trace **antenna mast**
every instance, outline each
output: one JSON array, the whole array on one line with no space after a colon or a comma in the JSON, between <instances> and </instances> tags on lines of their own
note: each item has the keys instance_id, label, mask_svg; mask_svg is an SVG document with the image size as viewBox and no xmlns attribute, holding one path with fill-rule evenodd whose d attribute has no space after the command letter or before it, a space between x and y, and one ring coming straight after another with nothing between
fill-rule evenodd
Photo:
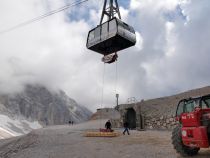
<instances>
[{"instance_id":1,"label":"antenna mast","mask_svg":"<svg viewBox=\"0 0 210 158\"><path fill-rule=\"evenodd\" d=\"M104 17L105 14L108 18L108 20L111 20L114 16L115 18L115 14L117 14L120 20L121 18L120 12L119 10L119 6L117 0L104 0L104 4L101 17L100 24L102 24ZM109 1L109 5L107 8L107 1ZM114 4L115 2L115 6Z\"/></svg>"}]
</instances>

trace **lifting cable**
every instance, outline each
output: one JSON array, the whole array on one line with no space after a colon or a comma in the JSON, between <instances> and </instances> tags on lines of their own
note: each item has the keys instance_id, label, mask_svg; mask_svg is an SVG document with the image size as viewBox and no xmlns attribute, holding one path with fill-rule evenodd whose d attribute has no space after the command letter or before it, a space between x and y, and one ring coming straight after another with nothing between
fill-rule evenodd
<instances>
[{"instance_id":1,"label":"lifting cable","mask_svg":"<svg viewBox=\"0 0 210 158\"><path fill-rule=\"evenodd\" d=\"M105 72L106 64L104 61L104 64L102 76L102 85L101 100L101 110L103 108L104 100L104 93L105 79ZM118 90L117 92L118 82L118 64L117 60L114 62L116 62L115 66L116 64L115 71L115 85L114 90L116 96L118 93L117 94ZM101 123L102 117L102 112L100 112L100 129L102 127ZM117 104L117 101L116 102Z\"/></svg>"},{"instance_id":2,"label":"lifting cable","mask_svg":"<svg viewBox=\"0 0 210 158\"><path fill-rule=\"evenodd\" d=\"M118 91L118 62L116 59L116 63L115 76L116 74L115 83L115 93L116 99L115 97L116 101L115 99L116 106L113 107L116 107L117 109L118 104L118 100L119 96ZM116 116L115 108L114 109L114 119Z\"/></svg>"},{"instance_id":3,"label":"lifting cable","mask_svg":"<svg viewBox=\"0 0 210 158\"><path fill-rule=\"evenodd\" d=\"M76 6L81 5L81 4L86 2L90 0L78 0L74 2L66 5L57 9L56 9L44 14L29 20L18 24L14 26L4 30L0 31L0 35L5 34L3 33L7 33L9 32L25 26L30 24L41 20L54 14L56 14L63 11L68 9L69 8Z\"/></svg>"},{"instance_id":4,"label":"lifting cable","mask_svg":"<svg viewBox=\"0 0 210 158\"><path fill-rule=\"evenodd\" d=\"M118 61L116 59L116 65L115 76L116 74L115 78L116 76L115 81L115 94L119 94L117 93L118 83Z\"/></svg>"},{"instance_id":5,"label":"lifting cable","mask_svg":"<svg viewBox=\"0 0 210 158\"><path fill-rule=\"evenodd\" d=\"M103 108L104 96L104 89L105 75L105 62L103 68L102 81L102 87L101 100L101 110ZM102 112L100 112L100 128L103 126L101 125L102 123L101 124L102 116Z\"/></svg>"}]
</instances>

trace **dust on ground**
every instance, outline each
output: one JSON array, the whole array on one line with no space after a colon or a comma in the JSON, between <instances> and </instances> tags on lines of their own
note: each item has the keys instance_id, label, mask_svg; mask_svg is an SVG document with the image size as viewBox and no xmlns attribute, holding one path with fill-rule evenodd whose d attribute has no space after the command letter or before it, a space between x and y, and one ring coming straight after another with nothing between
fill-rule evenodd
<instances>
[{"instance_id":1,"label":"dust on ground","mask_svg":"<svg viewBox=\"0 0 210 158\"><path fill-rule=\"evenodd\" d=\"M105 120L101 122L94 121L74 126L55 126L42 129L36 130L29 134L25 136L0 141L0 158L120 158L164 158L182 158L175 151L171 143L171 131L130 131L132 135L122 135L122 133L119 137L111 138L98 138L84 137L85 131L89 131L95 129L104 124ZM201 150L198 156L194 156L194 158L210 158L210 149L208 150ZM123 129L117 129L117 131L122 132Z\"/></svg>"}]
</instances>

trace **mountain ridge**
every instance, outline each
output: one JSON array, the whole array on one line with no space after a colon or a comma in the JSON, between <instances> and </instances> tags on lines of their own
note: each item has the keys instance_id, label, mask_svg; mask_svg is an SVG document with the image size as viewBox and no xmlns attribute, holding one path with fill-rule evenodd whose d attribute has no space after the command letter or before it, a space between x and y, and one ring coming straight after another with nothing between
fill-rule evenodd
<instances>
[{"instance_id":1,"label":"mountain ridge","mask_svg":"<svg viewBox=\"0 0 210 158\"><path fill-rule=\"evenodd\" d=\"M57 91L51 91L45 87L41 85L26 85L24 90L18 93L0 95L0 115L3 119L0 122L0 127L1 127L8 132L13 133L16 135L24 134L29 132L33 129L39 128L50 125L60 125L67 124L71 121L78 123L83 122L88 120L92 113L86 108L80 105L73 99L67 96L65 92L60 90L56 92ZM33 126L36 121L37 126Z\"/></svg>"}]
</instances>

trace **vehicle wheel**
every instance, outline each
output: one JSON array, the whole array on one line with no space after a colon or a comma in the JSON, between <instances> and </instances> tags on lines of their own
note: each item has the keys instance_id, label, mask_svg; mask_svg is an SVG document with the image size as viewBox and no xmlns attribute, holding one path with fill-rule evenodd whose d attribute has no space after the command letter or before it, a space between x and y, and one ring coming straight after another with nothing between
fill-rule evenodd
<instances>
[{"instance_id":1,"label":"vehicle wheel","mask_svg":"<svg viewBox=\"0 0 210 158\"><path fill-rule=\"evenodd\" d=\"M173 129L172 136L172 143L174 147L174 148L177 152L178 153L182 155L183 156L192 156L197 155L197 154L200 149L201 148L192 148L187 146L183 144L182 139L181 132L181 128L179 124L178 126L177 126Z\"/></svg>"}]
</instances>

